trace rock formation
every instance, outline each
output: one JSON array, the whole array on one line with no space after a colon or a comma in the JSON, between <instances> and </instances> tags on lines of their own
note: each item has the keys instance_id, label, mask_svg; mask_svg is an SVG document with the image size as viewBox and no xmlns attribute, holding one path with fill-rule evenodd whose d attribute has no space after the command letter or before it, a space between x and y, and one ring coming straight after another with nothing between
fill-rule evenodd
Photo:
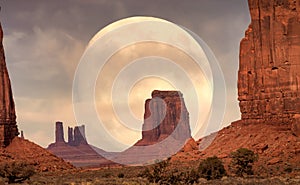
<instances>
[{"instance_id":1,"label":"rock formation","mask_svg":"<svg viewBox=\"0 0 300 185\"><path fill-rule=\"evenodd\" d=\"M189 114L185 105L182 93L178 91L160 91L156 90L152 92L152 98L145 101L145 106L144 121L142 135L142 139L135 144L133 146L122 152L107 152L88 144L85 135L85 126L76 126L74 129L68 126L68 143L64 142L63 135L62 122L56 128L56 133L60 133L57 136L56 142L49 145L47 149L56 155L62 158L76 166L114 166L118 163L123 164L143 164L148 162L152 162L158 159L163 159L179 151L187 140L191 138L191 134L189 122ZM195 148L195 143L190 147ZM112 162L111 160L115 161L116 163Z\"/></svg>"},{"instance_id":2,"label":"rock formation","mask_svg":"<svg viewBox=\"0 0 300 185\"><path fill-rule=\"evenodd\" d=\"M86 140L85 131L85 126L83 125L79 126L75 126L74 129L74 135L72 132L71 135L69 138L72 138L73 136L73 142L72 140L70 144L69 142L70 145L77 146L81 144L88 144Z\"/></svg>"},{"instance_id":3,"label":"rock formation","mask_svg":"<svg viewBox=\"0 0 300 185\"><path fill-rule=\"evenodd\" d=\"M34 166L35 170L39 172L58 172L72 170L76 168L73 165L54 155L48 151L32 142L28 141L27 139L23 139L19 137L15 137L7 147L0 149L0 165L2 165L7 162L14 161L22 161Z\"/></svg>"},{"instance_id":4,"label":"rock formation","mask_svg":"<svg viewBox=\"0 0 300 185\"><path fill-rule=\"evenodd\" d=\"M70 127L68 127L68 140L67 144L71 146L77 146L81 144L88 144L86 140L85 133L85 126L83 125L81 126L75 126L74 129ZM64 137L63 123L59 121L55 123L55 143L53 144L66 143Z\"/></svg>"},{"instance_id":5,"label":"rock formation","mask_svg":"<svg viewBox=\"0 0 300 185\"><path fill-rule=\"evenodd\" d=\"M61 122L56 122L55 133L55 141L56 143L63 142L63 143L65 142L64 138L63 123Z\"/></svg>"},{"instance_id":6,"label":"rock formation","mask_svg":"<svg viewBox=\"0 0 300 185\"><path fill-rule=\"evenodd\" d=\"M73 145L74 139L73 128L72 127L68 127L68 143L69 145Z\"/></svg>"},{"instance_id":7,"label":"rock formation","mask_svg":"<svg viewBox=\"0 0 300 185\"><path fill-rule=\"evenodd\" d=\"M59 157L60 157L78 167L91 166L97 167L100 166L112 166L117 165L112 162L101 156L102 153L109 154L103 150L98 149L88 144L85 134L85 127L83 124L82 126L68 127L68 142L65 142L64 138L63 123L61 122L56 122L55 132L56 134L55 138L55 142L50 144L47 148L49 151Z\"/></svg>"},{"instance_id":8,"label":"rock formation","mask_svg":"<svg viewBox=\"0 0 300 185\"><path fill-rule=\"evenodd\" d=\"M240 102L240 108L242 115L242 120L234 122L229 126L219 131L203 138L198 141L199 149L191 151L187 153L183 150L172 157L172 161L187 161L203 159L214 155L221 158L227 168L231 160L230 153L240 148L247 148L252 150L259 155L258 161L254 165L254 172L260 176L282 176L282 174L293 175L299 175L300 157L299 159L300 149L300 65L300 0L248 0L251 16L251 23L240 45L240 59L238 83L238 98Z\"/></svg>"},{"instance_id":9,"label":"rock formation","mask_svg":"<svg viewBox=\"0 0 300 185\"><path fill-rule=\"evenodd\" d=\"M4 52L2 41L3 37L3 32L0 24L0 162L2 167L4 162L5 163L13 161L24 161L29 164L33 165L36 171L47 171L51 172L69 170L75 168L71 164L66 162L62 159L55 156L46 150L39 146L25 139L22 131L21 138L15 136L19 135L18 134L18 130L16 122L16 116L14 104L11 87L10 80L8 74L7 68L6 68Z\"/></svg>"},{"instance_id":10,"label":"rock formation","mask_svg":"<svg viewBox=\"0 0 300 185\"><path fill-rule=\"evenodd\" d=\"M240 61L238 77L238 99L240 102L240 110L242 114L242 120L262 120L268 122L277 122L281 123L296 122L300 114L300 0L249 0L249 5L251 16L251 22L240 45Z\"/></svg>"},{"instance_id":11,"label":"rock formation","mask_svg":"<svg viewBox=\"0 0 300 185\"><path fill-rule=\"evenodd\" d=\"M5 57L4 53L3 42L2 44L3 38L3 33L1 25L0 26L0 147L4 147L8 145L12 140L14 137L18 135L18 129L16 123L16 118L14 102L11 87L10 81L7 68L6 67Z\"/></svg>"},{"instance_id":12,"label":"rock formation","mask_svg":"<svg viewBox=\"0 0 300 185\"><path fill-rule=\"evenodd\" d=\"M132 165L150 164L158 160L162 160L173 155L177 152L182 149L187 140L191 139L191 132L189 122L189 114L185 105L182 93L178 91L164 91L154 90L152 93L152 98L146 100L145 105L144 122L142 128L142 139L141 139L131 147L124 151L111 156L114 157L103 155L121 164Z\"/></svg>"},{"instance_id":13,"label":"rock formation","mask_svg":"<svg viewBox=\"0 0 300 185\"><path fill-rule=\"evenodd\" d=\"M181 92L177 91L160 91L156 90L152 92L152 99L147 99L145 103L144 124L143 123L142 139L135 144L137 146L145 146L153 144L163 140L169 136L171 136L179 140L186 140L191 137L191 134L189 122L189 114L186 108L183 97Z\"/></svg>"},{"instance_id":14,"label":"rock formation","mask_svg":"<svg viewBox=\"0 0 300 185\"><path fill-rule=\"evenodd\" d=\"M24 134L25 133L21 130L20 138L23 139L25 139Z\"/></svg>"}]
</instances>

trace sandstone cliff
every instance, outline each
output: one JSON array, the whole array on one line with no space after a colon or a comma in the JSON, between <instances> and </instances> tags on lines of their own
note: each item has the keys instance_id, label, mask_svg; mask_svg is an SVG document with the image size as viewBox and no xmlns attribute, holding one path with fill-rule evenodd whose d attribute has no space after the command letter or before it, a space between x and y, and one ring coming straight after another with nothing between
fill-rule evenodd
<instances>
[{"instance_id":1,"label":"sandstone cliff","mask_svg":"<svg viewBox=\"0 0 300 185\"><path fill-rule=\"evenodd\" d=\"M23 138L16 137L18 134L18 130L16 122L16 116L14 102L12 94L11 86L9 77L5 62L4 50L2 42L3 36L3 32L0 24L0 163L3 163L13 161L24 161L29 164L33 165L36 171L58 171L74 169L72 165L55 156L41 147L25 139L23 135L22 133Z\"/></svg>"},{"instance_id":2,"label":"sandstone cliff","mask_svg":"<svg viewBox=\"0 0 300 185\"><path fill-rule=\"evenodd\" d=\"M2 40L3 42L3 33L1 25L0 26L0 147L4 147L8 145L9 145L14 137L18 135L18 129L16 123L16 118L14 102L11 87L10 81L8 73L6 66L4 51L3 45Z\"/></svg>"},{"instance_id":3,"label":"sandstone cliff","mask_svg":"<svg viewBox=\"0 0 300 185\"><path fill-rule=\"evenodd\" d=\"M160 91L156 90L152 92L152 99L147 99L145 103L144 124L143 123L142 139L135 144L135 146L145 146L153 144L163 140L168 137L171 136L179 140L186 140L191 137L191 134L189 122L189 114L186 108L183 97L181 92L177 91Z\"/></svg>"},{"instance_id":4,"label":"sandstone cliff","mask_svg":"<svg viewBox=\"0 0 300 185\"><path fill-rule=\"evenodd\" d=\"M142 139L140 140L131 147L124 151L113 155L104 155L120 164L133 165L139 165L152 163L158 160L162 160L172 155L181 150L187 140L191 139L191 134L189 122L189 114L185 105L182 93L178 91L165 91L153 90L151 99L146 100L145 107L144 120L142 134Z\"/></svg>"},{"instance_id":5,"label":"sandstone cliff","mask_svg":"<svg viewBox=\"0 0 300 185\"><path fill-rule=\"evenodd\" d=\"M240 45L240 59L238 85L238 98L240 102L240 108L243 120L251 119L262 120L270 122L288 123L300 116L300 23L300 0L249 0L249 5L251 16L251 22Z\"/></svg>"},{"instance_id":6,"label":"sandstone cliff","mask_svg":"<svg viewBox=\"0 0 300 185\"><path fill-rule=\"evenodd\" d=\"M198 149L190 150L183 150L172 157L173 163L178 163L195 161L216 155L224 162L227 169L230 161L230 153L242 147L251 149L260 156L254 167L255 174L261 176L266 176L281 175L288 172L290 176L299 175L300 157L300 123L299 119L300 115L300 0L249 0L249 7L251 15L251 22L240 44L240 60L238 76L238 99L240 102L240 110L242 114L242 119L219 131L197 141Z\"/></svg>"}]
</instances>

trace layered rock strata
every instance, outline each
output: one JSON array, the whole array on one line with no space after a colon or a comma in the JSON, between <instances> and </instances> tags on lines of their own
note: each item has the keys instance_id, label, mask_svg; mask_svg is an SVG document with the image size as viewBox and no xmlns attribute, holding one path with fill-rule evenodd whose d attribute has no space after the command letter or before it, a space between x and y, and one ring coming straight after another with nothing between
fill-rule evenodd
<instances>
[{"instance_id":1,"label":"layered rock strata","mask_svg":"<svg viewBox=\"0 0 300 185\"><path fill-rule=\"evenodd\" d=\"M191 137L191 134L189 122L189 114L185 105L183 97L181 92L177 91L162 91L154 90L152 93L152 98L146 100L145 105L144 121L142 135L142 139L135 144L135 146L145 146L153 144L163 140L168 137L171 136L176 139L181 140L186 140Z\"/></svg>"},{"instance_id":2,"label":"layered rock strata","mask_svg":"<svg viewBox=\"0 0 300 185\"><path fill-rule=\"evenodd\" d=\"M68 142L65 142L64 138L63 123L61 122L56 122L55 131L56 135L55 142L50 144L47 148L49 151L59 157L60 157L78 167L83 167L90 166L88 167L108 166L117 165L112 162L101 156L102 153L109 154L103 150L98 149L88 144L85 134L85 127L83 124L82 126L68 127Z\"/></svg>"},{"instance_id":3,"label":"layered rock strata","mask_svg":"<svg viewBox=\"0 0 300 185\"><path fill-rule=\"evenodd\" d=\"M144 122L142 128L142 139L141 139L131 147L120 153L115 154L112 159L109 155L107 157L119 163L129 165L134 165L149 164L158 160L162 160L169 157L182 149L187 140L191 139L191 133L189 121L189 114L185 105L182 93L178 91L164 91L154 90L152 93L152 98L146 100L145 105Z\"/></svg>"},{"instance_id":4,"label":"layered rock strata","mask_svg":"<svg viewBox=\"0 0 300 185\"><path fill-rule=\"evenodd\" d=\"M15 108L11 87L10 80L8 72L6 65L4 52L3 43L3 31L0 23L0 147L5 147L9 145L13 139L13 138L19 134L16 122L16 117Z\"/></svg>"},{"instance_id":5,"label":"layered rock strata","mask_svg":"<svg viewBox=\"0 0 300 185\"><path fill-rule=\"evenodd\" d=\"M299 175L300 157L300 142L299 138L300 134L300 62L300 0L248 0L251 16L251 23L240 45L240 59L238 85L238 98L240 102L240 108L242 115L242 120L234 122L229 126L217 132L203 138L196 142L200 149L188 150L183 150L172 157L172 161L182 163L186 163L213 156L216 156L224 161L225 168L230 169L230 163L232 160L231 153L241 148L248 148L258 154L258 161L254 163L254 173L262 177L279 176L285 175L294 177Z\"/></svg>"},{"instance_id":6,"label":"layered rock strata","mask_svg":"<svg viewBox=\"0 0 300 185\"><path fill-rule=\"evenodd\" d=\"M249 5L251 17L251 22L240 45L240 59L238 83L238 99L240 103L240 110L242 114L242 120L263 120L269 122L299 122L300 108L300 0L249 0Z\"/></svg>"}]
</instances>

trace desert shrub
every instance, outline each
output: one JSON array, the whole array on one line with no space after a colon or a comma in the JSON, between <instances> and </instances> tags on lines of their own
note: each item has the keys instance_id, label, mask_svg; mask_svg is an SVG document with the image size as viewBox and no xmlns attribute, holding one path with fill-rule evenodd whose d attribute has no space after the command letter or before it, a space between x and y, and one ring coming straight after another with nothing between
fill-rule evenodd
<instances>
[{"instance_id":1,"label":"desert shrub","mask_svg":"<svg viewBox=\"0 0 300 185\"><path fill-rule=\"evenodd\" d=\"M34 174L34 170L33 166L30 165L25 162L21 161L20 162L16 161L12 161L14 162L4 162L0 163L0 176L3 178L7 179L8 183L20 183L28 179Z\"/></svg>"},{"instance_id":2,"label":"desert shrub","mask_svg":"<svg viewBox=\"0 0 300 185\"><path fill-rule=\"evenodd\" d=\"M146 168L142 175L141 176L146 178L151 182L157 183L165 179L166 171L167 167L169 163L169 159L167 160L156 163L152 168Z\"/></svg>"},{"instance_id":3,"label":"desert shrub","mask_svg":"<svg viewBox=\"0 0 300 185\"><path fill-rule=\"evenodd\" d=\"M185 184L194 184L198 182L199 177L200 177L198 172L194 169L189 170L191 171L187 171L181 174L182 180L181 178L181 182L183 182Z\"/></svg>"},{"instance_id":4,"label":"desert shrub","mask_svg":"<svg viewBox=\"0 0 300 185\"><path fill-rule=\"evenodd\" d=\"M192 184L197 183L199 178L199 174L197 170L190 168L192 169L182 169L175 166L170 165L169 162L169 158L168 160L162 161L145 169L139 176L147 179L150 183L156 183L161 185L165 185L173 184L171 185L182 184Z\"/></svg>"},{"instance_id":5,"label":"desert shrub","mask_svg":"<svg viewBox=\"0 0 300 185\"><path fill-rule=\"evenodd\" d=\"M124 178L125 175L123 173L119 173L118 176L118 178Z\"/></svg>"},{"instance_id":6,"label":"desert shrub","mask_svg":"<svg viewBox=\"0 0 300 185\"><path fill-rule=\"evenodd\" d=\"M112 173L111 172L107 172L103 174L104 179L105 178L109 178L112 177Z\"/></svg>"},{"instance_id":7,"label":"desert shrub","mask_svg":"<svg viewBox=\"0 0 300 185\"><path fill-rule=\"evenodd\" d=\"M293 168L288 166L289 167L285 167L284 170L285 172L290 173L293 171Z\"/></svg>"},{"instance_id":8,"label":"desert shrub","mask_svg":"<svg viewBox=\"0 0 300 185\"><path fill-rule=\"evenodd\" d=\"M204 160L200 162L198 169L199 177L206 178L204 179L210 180L215 179L219 179L226 175L226 171L224 167L223 163L220 159L215 156L211 157L209 157Z\"/></svg>"},{"instance_id":9,"label":"desert shrub","mask_svg":"<svg viewBox=\"0 0 300 185\"><path fill-rule=\"evenodd\" d=\"M231 153L231 157L232 159L230 164L230 168L232 172L236 174L237 176L252 175L253 175L252 163L253 164L258 159L258 155L256 154L252 151L248 149L244 148L241 148L236 151Z\"/></svg>"}]
</instances>

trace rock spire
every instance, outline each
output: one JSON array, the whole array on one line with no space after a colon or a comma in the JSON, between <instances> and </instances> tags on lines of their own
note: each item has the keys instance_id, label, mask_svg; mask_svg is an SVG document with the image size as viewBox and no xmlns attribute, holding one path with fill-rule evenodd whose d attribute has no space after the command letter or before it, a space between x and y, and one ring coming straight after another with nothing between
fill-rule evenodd
<instances>
[{"instance_id":1,"label":"rock spire","mask_svg":"<svg viewBox=\"0 0 300 185\"><path fill-rule=\"evenodd\" d=\"M4 52L3 43L3 31L0 23L0 147L5 147L9 145L14 137L18 135L18 130L16 122L16 118L15 107L12 92L10 80L8 72L6 65Z\"/></svg>"}]
</instances>

